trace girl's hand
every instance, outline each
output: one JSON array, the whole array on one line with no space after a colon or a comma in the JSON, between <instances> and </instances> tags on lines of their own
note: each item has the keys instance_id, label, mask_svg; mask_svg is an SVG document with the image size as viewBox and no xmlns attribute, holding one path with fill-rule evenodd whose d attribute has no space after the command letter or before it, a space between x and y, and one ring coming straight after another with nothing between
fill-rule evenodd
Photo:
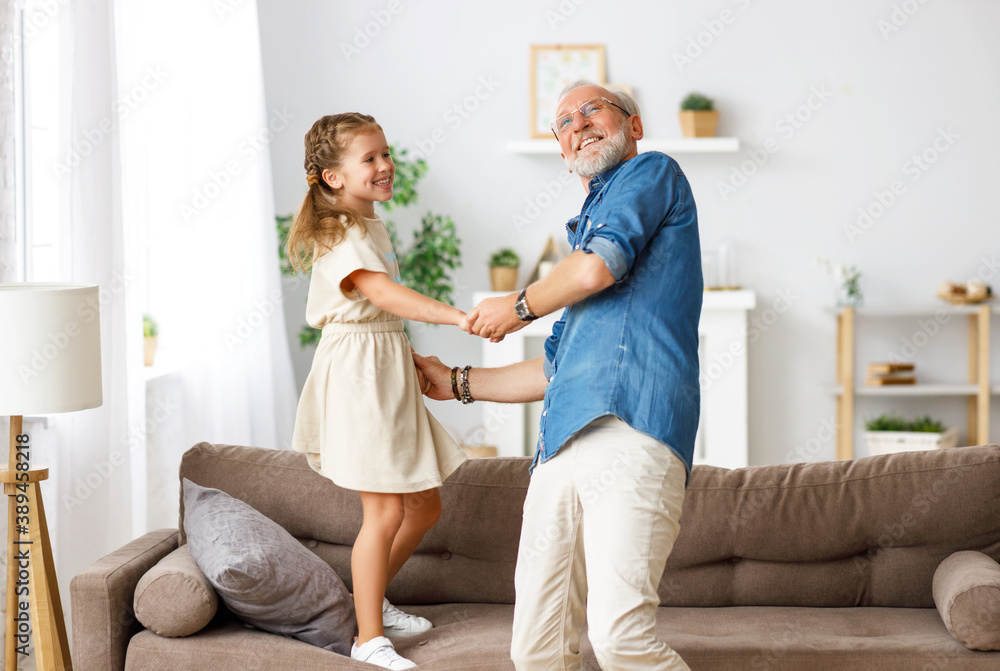
<instances>
[{"instance_id":1,"label":"girl's hand","mask_svg":"<svg viewBox=\"0 0 1000 671\"><path fill-rule=\"evenodd\" d=\"M456 325L463 331L468 333L469 329L468 318L466 313L463 314L460 320Z\"/></svg>"}]
</instances>

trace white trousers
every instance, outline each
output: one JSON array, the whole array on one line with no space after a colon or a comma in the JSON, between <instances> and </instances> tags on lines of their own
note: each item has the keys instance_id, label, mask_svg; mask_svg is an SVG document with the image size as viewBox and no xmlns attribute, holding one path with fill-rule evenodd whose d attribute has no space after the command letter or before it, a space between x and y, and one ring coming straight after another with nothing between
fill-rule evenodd
<instances>
[{"instance_id":1,"label":"white trousers","mask_svg":"<svg viewBox=\"0 0 1000 671\"><path fill-rule=\"evenodd\" d=\"M655 616L659 601L657 587L678 532L686 477L685 466L664 444L635 430L619 419L608 415L590 424L562 448L557 455L534 469L526 496L515 578L516 597L511 655L517 671L581 670L580 633L584 624L589 623L589 637L601 668L607 671L641 670L690 671L686 663L665 643L656 639Z\"/></svg>"}]
</instances>

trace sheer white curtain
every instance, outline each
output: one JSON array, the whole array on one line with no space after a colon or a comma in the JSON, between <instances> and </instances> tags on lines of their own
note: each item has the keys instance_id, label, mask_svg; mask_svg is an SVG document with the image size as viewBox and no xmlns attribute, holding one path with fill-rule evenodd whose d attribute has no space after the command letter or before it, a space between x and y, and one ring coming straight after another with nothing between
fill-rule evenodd
<instances>
[{"instance_id":1,"label":"sheer white curtain","mask_svg":"<svg viewBox=\"0 0 1000 671\"><path fill-rule=\"evenodd\" d=\"M292 112L265 107L256 3L207 3L202 0L181 0L171 3L122 3L116 11L121 39L120 82L129 82L120 92L139 113L134 142L123 124L123 183L137 193L135 221L144 221L148 233L149 307L159 323L164 364L175 372L151 383L152 400L146 422L156 428L150 435L150 487L157 495L147 515L154 526L176 525L178 496L177 467L182 453L199 440L280 448L289 443L297 400L282 310L269 149L270 138L290 129Z\"/></svg>"},{"instance_id":2,"label":"sheer white curtain","mask_svg":"<svg viewBox=\"0 0 1000 671\"><path fill-rule=\"evenodd\" d=\"M0 0L0 283L17 281L15 241L16 219L14 194L15 156L14 136L15 130L14 97L14 56L15 13L13 0ZM6 538L7 520L5 514L0 522L0 539L4 539L4 547L0 554L0 563L6 568L7 556ZM0 582L0 603L6 604L6 580ZM0 420L0 436L8 436L9 425L5 420ZM6 617L0 624L0 639L6 640ZM0 449L7 451L6 440L0 440ZM7 501L3 501L3 509L6 510Z\"/></svg>"},{"instance_id":3,"label":"sheer white curtain","mask_svg":"<svg viewBox=\"0 0 1000 671\"><path fill-rule=\"evenodd\" d=\"M34 442L53 467L44 494L64 606L69 616L68 586L72 575L102 555L153 527L177 525L177 466L185 449L202 440L279 448L290 440L296 396L282 313L268 140L289 127L289 112L265 108L255 3L210 3L199 0L153 3L107 0L74 0L59 7L44 29L59 31L59 148L55 157L31 157L51 165L59 186L50 197L60 202L60 275L35 280L99 283L105 404L99 409L50 417L47 430L40 427ZM156 379L142 365L141 321L145 307L158 319L166 373Z\"/></svg>"}]
</instances>

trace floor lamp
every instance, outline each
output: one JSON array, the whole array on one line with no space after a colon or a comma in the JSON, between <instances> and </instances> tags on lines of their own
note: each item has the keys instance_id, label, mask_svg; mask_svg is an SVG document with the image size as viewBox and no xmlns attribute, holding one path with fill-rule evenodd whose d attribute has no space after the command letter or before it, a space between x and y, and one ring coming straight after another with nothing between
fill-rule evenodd
<instances>
[{"instance_id":1,"label":"floor lamp","mask_svg":"<svg viewBox=\"0 0 1000 671\"><path fill-rule=\"evenodd\" d=\"M0 474L8 500L5 669L16 670L18 656L26 652L30 635L35 643L36 668L47 670L73 669L39 482L48 478L48 469L33 463L35 446L31 436L23 431L22 416L80 411L102 405L102 385L98 287L74 284L0 284L0 414L11 415L9 461Z\"/></svg>"}]
</instances>

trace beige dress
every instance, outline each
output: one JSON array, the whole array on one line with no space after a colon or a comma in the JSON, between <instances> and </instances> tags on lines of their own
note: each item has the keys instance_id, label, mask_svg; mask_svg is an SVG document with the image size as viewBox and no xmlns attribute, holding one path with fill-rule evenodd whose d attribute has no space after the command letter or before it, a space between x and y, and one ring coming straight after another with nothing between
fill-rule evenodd
<instances>
[{"instance_id":1,"label":"beige dress","mask_svg":"<svg viewBox=\"0 0 1000 671\"><path fill-rule=\"evenodd\" d=\"M417 492L439 486L467 457L425 407L401 318L378 308L355 288L348 295L341 291L341 281L358 268L385 273L399 283L398 265L382 219L367 219L365 231L352 225L341 243L314 261L306 311L307 323L323 332L298 404L292 444L293 449L306 453L311 467L343 488L361 491L397 493Z\"/></svg>"}]
</instances>

